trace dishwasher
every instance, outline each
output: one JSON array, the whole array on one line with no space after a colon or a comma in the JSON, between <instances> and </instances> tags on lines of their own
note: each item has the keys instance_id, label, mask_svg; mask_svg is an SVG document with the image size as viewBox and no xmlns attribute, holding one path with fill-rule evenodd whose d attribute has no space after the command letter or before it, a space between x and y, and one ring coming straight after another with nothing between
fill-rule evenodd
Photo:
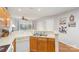
<instances>
[{"instance_id":1,"label":"dishwasher","mask_svg":"<svg viewBox=\"0 0 79 59\"><path fill-rule=\"evenodd\" d=\"M21 37L16 39L16 52L29 52L29 36L25 37Z\"/></svg>"}]
</instances>

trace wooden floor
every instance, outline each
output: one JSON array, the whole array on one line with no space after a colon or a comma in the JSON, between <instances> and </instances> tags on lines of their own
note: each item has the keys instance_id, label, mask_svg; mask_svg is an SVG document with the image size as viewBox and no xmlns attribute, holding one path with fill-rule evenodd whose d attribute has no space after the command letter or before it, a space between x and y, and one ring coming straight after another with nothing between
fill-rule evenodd
<instances>
[{"instance_id":1,"label":"wooden floor","mask_svg":"<svg viewBox=\"0 0 79 59\"><path fill-rule=\"evenodd\" d=\"M61 42L59 42L59 52L79 52L79 49L77 49L68 45L65 44Z\"/></svg>"}]
</instances>

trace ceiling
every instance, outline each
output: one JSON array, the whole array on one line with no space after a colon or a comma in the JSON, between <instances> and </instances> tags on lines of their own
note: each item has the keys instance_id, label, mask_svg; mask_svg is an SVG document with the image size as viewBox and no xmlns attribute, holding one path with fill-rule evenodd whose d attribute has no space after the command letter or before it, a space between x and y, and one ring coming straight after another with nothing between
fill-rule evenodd
<instances>
[{"instance_id":1,"label":"ceiling","mask_svg":"<svg viewBox=\"0 0 79 59\"><path fill-rule=\"evenodd\" d=\"M76 8L77 7L9 7L8 9L11 15L11 16L18 17L16 16L20 17L24 16L28 19L32 19L31 20L40 18L41 17L53 15L56 15L64 12L69 11Z\"/></svg>"}]
</instances>

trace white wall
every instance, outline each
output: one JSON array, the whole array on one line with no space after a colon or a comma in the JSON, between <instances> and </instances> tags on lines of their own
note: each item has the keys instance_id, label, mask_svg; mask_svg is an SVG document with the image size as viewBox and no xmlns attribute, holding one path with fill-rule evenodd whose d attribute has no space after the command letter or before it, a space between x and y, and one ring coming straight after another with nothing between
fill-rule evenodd
<instances>
[{"instance_id":1,"label":"white wall","mask_svg":"<svg viewBox=\"0 0 79 59\"><path fill-rule=\"evenodd\" d=\"M69 17L72 13L74 15L76 23L76 27L67 27L67 34L65 34L59 33L59 37L58 40L67 44L71 45L75 47L78 47L79 49L79 9L77 9L75 10L61 14L56 16L54 22L55 20L55 25L54 23L55 26L54 27L57 32L58 32L58 26L59 28L58 22L59 24L59 19L62 17L67 17L67 22L68 24L69 18ZM67 25L67 26L68 26L69 25Z\"/></svg>"},{"instance_id":2,"label":"white wall","mask_svg":"<svg viewBox=\"0 0 79 59\"><path fill-rule=\"evenodd\" d=\"M15 25L17 31L18 29L19 31L19 20L21 19L17 18L16 18L12 16L11 19L11 23Z\"/></svg>"},{"instance_id":3,"label":"white wall","mask_svg":"<svg viewBox=\"0 0 79 59\"><path fill-rule=\"evenodd\" d=\"M36 23L36 27L37 31L53 31L54 30L53 26L54 28L54 18L52 17L46 17L38 19Z\"/></svg>"}]
</instances>

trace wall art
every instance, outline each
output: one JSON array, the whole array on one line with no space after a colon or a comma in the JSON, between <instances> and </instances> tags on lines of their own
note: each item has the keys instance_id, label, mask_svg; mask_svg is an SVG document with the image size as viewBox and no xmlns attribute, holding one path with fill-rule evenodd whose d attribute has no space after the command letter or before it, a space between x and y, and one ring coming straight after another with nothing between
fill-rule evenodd
<instances>
[{"instance_id":1,"label":"wall art","mask_svg":"<svg viewBox=\"0 0 79 59\"><path fill-rule=\"evenodd\" d=\"M74 15L70 15L68 25L68 27L76 27L76 23L74 17Z\"/></svg>"},{"instance_id":2,"label":"wall art","mask_svg":"<svg viewBox=\"0 0 79 59\"><path fill-rule=\"evenodd\" d=\"M59 23L59 32L62 33L67 33L67 25L66 18L68 17L62 17L64 18L60 18Z\"/></svg>"},{"instance_id":3,"label":"wall art","mask_svg":"<svg viewBox=\"0 0 79 59\"><path fill-rule=\"evenodd\" d=\"M60 26L59 28L59 32L62 33L67 33L67 26Z\"/></svg>"},{"instance_id":4,"label":"wall art","mask_svg":"<svg viewBox=\"0 0 79 59\"><path fill-rule=\"evenodd\" d=\"M60 18L59 23L59 25L63 25L66 24L66 17L62 17L64 18Z\"/></svg>"}]
</instances>

